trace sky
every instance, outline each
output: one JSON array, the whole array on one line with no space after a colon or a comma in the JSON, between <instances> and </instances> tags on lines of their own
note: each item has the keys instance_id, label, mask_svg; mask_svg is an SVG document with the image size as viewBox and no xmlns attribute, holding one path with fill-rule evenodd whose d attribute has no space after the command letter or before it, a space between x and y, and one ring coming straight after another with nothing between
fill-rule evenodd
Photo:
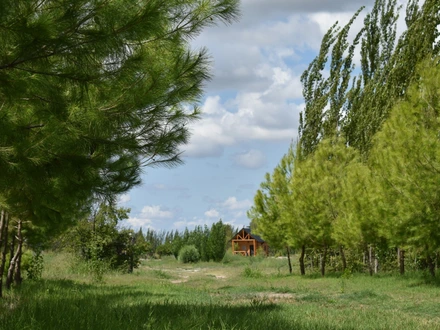
<instances>
[{"instance_id":1,"label":"sky","mask_svg":"<svg viewBox=\"0 0 440 330\"><path fill-rule=\"evenodd\" d=\"M239 228L250 224L245 212L252 206L254 196L267 171L271 173L287 150L291 142L296 140L300 112L304 106L300 76L317 54L324 34L337 20L341 24L345 24L362 5L367 7L354 24L353 30L358 32L362 25L364 16L372 5L374 0L241 0L241 21L227 26L222 24L205 30L191 43L194 49L207 48L212 60L212 80L206 84L205 95L201 101L202 119L191 125L192 136L190 142L182 148L184 164L176 168L145 168L142 185L133 189L127 194L120 196L119 205L131 209L130 217L123 225L134 229L175 230L193 229L197 225L210 225L219 220Z\"/></svg>"}]
</instances>

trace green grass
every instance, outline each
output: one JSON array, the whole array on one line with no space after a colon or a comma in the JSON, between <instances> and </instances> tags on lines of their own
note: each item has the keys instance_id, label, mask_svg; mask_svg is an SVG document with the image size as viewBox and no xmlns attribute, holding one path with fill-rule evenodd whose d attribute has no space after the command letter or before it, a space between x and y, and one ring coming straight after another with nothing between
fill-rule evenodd
<instances>
[{"instance_id":1,"label":"green grass","mask_svg":"<svg viewBox=\"0 0 440 330\"><path fill-rule=\"evenodd\" d=\"M225 263L182 264L171 258L146 261L132 274L107 273L104 278L104 283L95 283L84 267L76 263L69 263L69 256L48 254L45 258L45 271L41 281L25 281L22 286L6 293L0 304L0 329L16 330L31 329L251 329L258 328L279 329L440 329L440 287L436 281L429 280L422 274L369 276L360 274L345 276L337 273L323 279L313 274L302 277L297 274L288 275L286 261L272 258L265 259L231 258Z\"/></svg>"}]
</instances>

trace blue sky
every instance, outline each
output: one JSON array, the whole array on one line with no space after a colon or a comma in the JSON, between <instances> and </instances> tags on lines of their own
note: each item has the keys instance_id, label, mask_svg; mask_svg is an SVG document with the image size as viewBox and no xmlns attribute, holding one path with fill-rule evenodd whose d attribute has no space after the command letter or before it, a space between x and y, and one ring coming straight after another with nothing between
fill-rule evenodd
<instances>
[{"instance_id":1,"label":"blue sky","mask_svg":"<svg viewBox=\"0 0 440 330\"><path fill-rule=\"evenodd\" d=\"M201 104L204 113L201 120L191 126L193 135L189 144L183 147L185 164L174 169L158 168L146 168L143 177L143 184L120 197L119 205L131 208L130 217L124 225L136 229L175 230L192 229L196 225L210 225L220 219L236 227L241 227L249 223L245 212L251 207L254 195L267 172L271 172L288 148L291 141L296 139L300 111L303 107L301 74L319 50L322 36L335 21L346 23L360 6L367 5L366 14L374 0L242 0L242 16L241 21L230 26L221 25L207 29L192 43L194 48L207 47L212 58L212 69L213 79L207 83L205 95ZM358 31L364 20L362 14L355 24L354 30Z\"/></svg>"}]
</instances>

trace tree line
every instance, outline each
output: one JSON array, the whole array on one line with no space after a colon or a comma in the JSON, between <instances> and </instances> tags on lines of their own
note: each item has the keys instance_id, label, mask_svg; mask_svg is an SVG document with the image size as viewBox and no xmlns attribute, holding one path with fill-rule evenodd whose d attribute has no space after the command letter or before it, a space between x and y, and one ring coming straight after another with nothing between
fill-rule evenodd
<instances>
[{"instance_id":1,"label":"tree line","mask_svg":"<svg viewBox=\"0 0 440 330\"><path fill-rule=\"evenodd\" d=\"M206 27L220 22L231 23L239 17L238 0L203 1L191 0L148 1L62 0L4 0L1 5L0 16L0 247L1 254L0 282L7 273L6 287L10 287L11 278L18 285L21 281L21 260L24 247L42 246L53 237L66 230L92 212L93 205L115 201L118 195L139 184L142 170L145 166L162 166L171 167L181 164L181 147L188 142L190 124L200 117L199 102L203 92L203 85L209 77L209 58L206 49L193 50L188 42ZM10 268L5 269L7 260Z\"/></svg>"},{"instance_id":2,"label":"tree line","mask_svg":"<svg viewBox=\"0 0 440 330\"><path fill-rule=\"evenodd\" d=\"M254 228L273 246L294 248L299 252L300 272L305 275L307 259L313 267L319 264L323 277L329 264L337 270L367 270L372 274L387 267L398 267L401 273L405 273L405 262L410 256L416 267L426 269L434 276L439 263L440 241L440 81L439 50L440 3L435 0L426 0L421 6L417 0L408 1L405 18L406 30L397 37L397 22L402 10L395 0L376 0L371 12L366 15L361 31L355 31L353 40L349 41L349 31L363 9L362 7L345 26L333 25L324 36L319 53L302 75L305 108L300 115L299 136L271 174L267 173L264 181L254 197L254 204L247 214ZM355 67L355 54L360 54L360 67Z\"/></svg>"},{"instance_id":3,"label":"tree line","mask_svg":"<svg viewBox=\"0 0 440 330\"><path fill-rule=\"evenodd\" d=\"M212 224L210 228L206 225L198 226L191 230L187 228L183 231L174 230L168 231L158 231L148 228L144 235L142 228L137 231L121 227L123 221L128 219L129 209L118 207L113 204L100 203L100 205L96 205L94 211L88 216L82 219L74 226L52 241L49 247L57 251L67 251L86 263L93 274L100 278L105 271L112 269L130 273L140 265L141 259L159 259L163 256L173 256L177 259L185 247L193 246L198 256L193 262L202 261L208 262L213 261L218 262L222 260L227 249L230 240L237 230L220 220ZM31 260L24 268L32 266Z\"/></svg>"}]
</instances>

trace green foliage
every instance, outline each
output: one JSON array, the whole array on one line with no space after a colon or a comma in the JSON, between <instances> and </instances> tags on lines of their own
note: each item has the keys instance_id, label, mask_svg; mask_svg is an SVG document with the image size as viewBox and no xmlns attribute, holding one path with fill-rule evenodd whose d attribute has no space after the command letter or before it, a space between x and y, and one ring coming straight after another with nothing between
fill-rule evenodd
<instances>
[{"instance_id":1,"label":"green foliage","mask_svg":"<svg viewBox=\"0 0 440 330\"><path fill-rule=\"evenodd\" d=\"M169 242L159 245L156 249L156 253L160 256L167 255L173 255L173 253L172 244Z\"/></svg>"},{"instance_id":2,"label":"green foliage","mask_svg":"<svg viewBox=\"0 0 440 330\"><path fill-rule=\"evenodd\" d=\"M261 272L258 269L250 267L251 266L246 266L243 271L242 276L246 278L260 278L263 276Z\"/></svg>"},{"instance_id":3,"label":"green foliage","mask_svg":"<svg viewBox=\"0 0 440 330\"><path fill-rule=\"evenodd\" d=\"M440 48L440 3L435 0L425 0L421 6L418 0L410 0L407 5L406 18L407 30L397 39L397 24L400 8L396 0L376 0L372 9L365 17L363 26L350 42L348 35L361 11L356 12L348 24L342 27L335 23L323 37L320 51L301 77L306 108L300 115L299 138L296 153L292 153L292 146L271 175L267 174L254 199L254 205L248 213L252 223L271 244L285 244L297 248L306 246L315 249L309 259L316 265L314 256L318 253L323 266L330 261L334 270L340 269L339 261L352 270L372 269L375 262L382 271L396 268L396 247L420 254L431 274L435 275L435 257L440 249L440 237L438 233L439 177L439 90L440 82L438 65ZM353 58L358 50L361 56L360 70L354 70ZM339 251L338 261L325 253Z\"/></svg>"},{"instance_id":4,"label":"green foliage","mask_svg":"<svg viewBox=\"0 0 440 330\"><path fill-rule=\"evenodd\" d=\"M227 240L225 226L221 220L219 221L213 224L209 233L209 237L207 243L209 259L211 259L216 262L221 262L226 252L226 246Z\"/></svg>"},{"instance_id":5,"label":"green foliage","mask_svg":"<svg viewBox=\"0 0 440 330\"><path fill-rule=\"evenodd\" d=\"M130 272L139 265L140 257L145 254L148 248L147 242L137 234L131 230L125 229L118 229L118 223L128 217L129 209L119 208L112 204L101 203L88 218L83 219L64 236L65 243L69 249L88 262L90 270L95 274L99 281L107 269L118 269L123 271Z\"/></svg>"},{"instance_id":6,"label":"green foliage","mask_svg":"<svg viewBox=\"0 0 440 330\"><path fill-rule=\"evenodd\" d=\"M386 229L390 240L398 246L410 246L423 251L426 255L440 250L440 238L438 230L438 224L440 220L438 209L440 202L440 177L439 173L440 163L439 133L440 129L440 96L439 92L440 80L440 70L438 66L438 59L424 61L418 68L419 77L410 87L404 101L398 103L393 109L390 117L385 123L382 131L377 134L371 160L376 176L382 187L382 211L387 216Z\"/></svg>"},{"instance_id":7,"label":"green foliage","mask_svg":"<svg viewBox=\"0 0 440 330\"><path fill-rule=\"evenodd\" d=\"M164 166L171 167L181 164L181 146L189 141L190 130L189 125L199 118L200 112L198 105L203 92L203 85L209 77L209 59L206 49L193 50L188 40L195 37L205 28L220 22L230 23L238 18L238 0L202 1L187 0L153 1L106 1L72 0L20 1L5 0L1 2L0 21L0 102L1 106L0 135L0 192L1 209L5 208L12 216L21 216L28 230L26 239L41 243L47 241L72 226L86 215L96 199L114 201L118 195L139 184L143 166ZM131 269L134 251L124 232L117 238L109 226L110 232L87 232L84 241L93 242L97 252L87 247L82 250L83 256L110 259L112 266L121 264L122 255L128 256ZM119 255L114 261L109 255Z\"/></svg>"},{"instance_id":8,"label":"green foliage","mask_svg":"<svg viewBox=\"0 0 440 330\"><path fill-rule=\"evenodd\" d=\"M256 233L262 235L272 249L283 249L288 245L296 246L301 243L298 241L293 242L292 237L287 234L291 227L290 216L289 212L294 201L291 198L291 192L288 185L293 174L293 166L296 158L293 143L286 154L281 160L279 165L274 169L273 174L266 173L265 177L265 181L261 183L260 188L254 197L254 204L248 212L247 215L250 219Z\"/></svg>"},{"instance_id":9,"label":"green foliage","mask_svg":"<svg viewBox=\"0 0 440 330\"><path fill-rule=\"evenodd\" d=\"M26 264L22 262L23 269L25 270L27 274L27 278L31 280L39 280L41 279L44 267L44 261L41 250L37 250L33 252L32 257L27 266L26 265Z\"/></svg>"},{"instance_id":10,"label":"green foliage","mask_svg":"<svg viewBox=\"0 0 440 330\"><path fill-rule=\"evenodd\" d=\"M183 263L197 263L200 259L200 254L196 247L193 245L185 245L187 246L183 246L179 252L178 260Z\"/></svg>"},{"instance_id":11,"label":"green foliage","mask_svg":"<svg viewBox=\"0 0 440 330\"><path fill-rule=\"evenodd\" d=\"M228 264L236 262L243 262L243 256L233 254L231 248L229 248L225 253L224 258L223 256L222 263L224 264Z\"/></svg>"}]
</instances>

